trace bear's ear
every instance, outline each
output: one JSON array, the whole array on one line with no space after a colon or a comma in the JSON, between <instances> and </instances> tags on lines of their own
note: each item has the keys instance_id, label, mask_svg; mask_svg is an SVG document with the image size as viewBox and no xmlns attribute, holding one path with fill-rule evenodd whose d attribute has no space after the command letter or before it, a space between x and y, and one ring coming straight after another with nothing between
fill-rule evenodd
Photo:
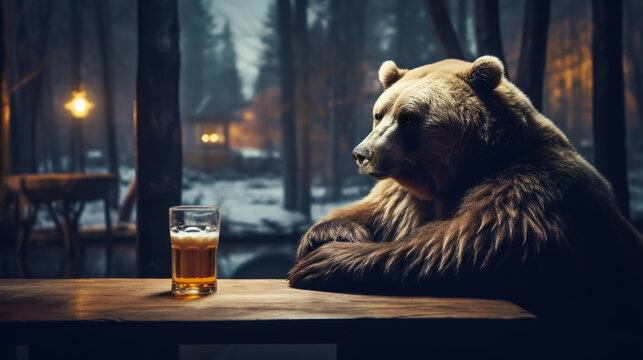
<instances>
[{"instance_id":1,"label":"bear's ear","mask_svg":"<svg viewBox=\"0 0 643 360\"><path fill-rule=\"evenodd\" d=\"M384 89L388 89L391 86L406 74L407 70L405 69L400 69L396 66L395 62L389 60L382 63L378 73L380 81Z\"/></svg>"},{"instance_id":2,"label":"bear's ear","mask_svg":"<svg viewBox=\"0 0 643 360\"><path fill-rule=\"evenodd\" d=\"M504 73L504 67L501 61L497 57L491 56L482 56L475 60L468 71L464 75L464 80L475 90L481 92L489 92L496 88L502 80Z\"/></svg>"}]
</instances>

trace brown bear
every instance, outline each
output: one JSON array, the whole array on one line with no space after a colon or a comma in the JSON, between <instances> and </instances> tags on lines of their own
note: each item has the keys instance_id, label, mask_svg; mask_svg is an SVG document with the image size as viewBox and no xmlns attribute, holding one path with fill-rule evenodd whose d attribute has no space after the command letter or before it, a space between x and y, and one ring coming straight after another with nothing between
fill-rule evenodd
<instances>
[{"instance_id":1,"label":"brown bear","mask_svg":"<svg viewBox=\"0 0 643 360\"><path fill-rule=\"evenodd\" d=\"M373 107L373 130L353 151L360 172L379 180L368 196L355 203L332 211L304 234L297 252L297 262L288 275L292 287L364 292L405 292L449 296L473 296L511 299L541 317L575 318L618 310L631 314L640 311L643 280L643 239L616 208L609 184L574 148L558 128L534 108L527 97L503 76L503 65L496 57L482 56L472 63L451 59L409 70L398 68L391 60L382 64L378 74L384 91Z\"/></svg>"}]
</instances>

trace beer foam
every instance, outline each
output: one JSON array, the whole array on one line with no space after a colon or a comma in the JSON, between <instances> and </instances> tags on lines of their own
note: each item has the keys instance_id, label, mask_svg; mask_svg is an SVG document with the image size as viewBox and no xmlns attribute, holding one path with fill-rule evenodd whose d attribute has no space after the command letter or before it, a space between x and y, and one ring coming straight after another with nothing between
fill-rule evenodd
<instances>
[{"instance_id":1,"label":"beer foam","mask_svg":"<svg viewBox=\"0 0 643 360\"><path fill-rule=\"evenodd\" d=\"M209 246L213 245L218 246L219 238L219 230L207 232L204 231L200 232L171 232L171 242L176 245L183 246L193 245L200 246Z\"/></svg>"}]
</instances>

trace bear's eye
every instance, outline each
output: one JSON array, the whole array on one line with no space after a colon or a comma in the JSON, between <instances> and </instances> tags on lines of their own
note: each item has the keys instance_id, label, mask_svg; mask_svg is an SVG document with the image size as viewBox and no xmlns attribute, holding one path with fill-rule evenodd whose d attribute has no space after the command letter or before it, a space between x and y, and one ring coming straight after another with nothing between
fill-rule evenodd
<instances>
[{"instance_id":1,"label":"bear's eye","mask_svg":"<svg viewBox=\"0 0 643 360\"><path fill-rule=\"evenodd\" d=\"M399 115L399 121L405 124L408 124L413 122L415 118L414 114L410 113L403 113Z\"/></svg>"},{"instance_id":2,"label":"bear's eye","mask_svg":"<svg viewBox=\"0 0 643 360\"><path fill-rule=\"evenodd\" d=\"M382 114L378 113L374 115L375 119L375 120L380 121L381 121L382 117Z\"/></svg>"}]
</instances>

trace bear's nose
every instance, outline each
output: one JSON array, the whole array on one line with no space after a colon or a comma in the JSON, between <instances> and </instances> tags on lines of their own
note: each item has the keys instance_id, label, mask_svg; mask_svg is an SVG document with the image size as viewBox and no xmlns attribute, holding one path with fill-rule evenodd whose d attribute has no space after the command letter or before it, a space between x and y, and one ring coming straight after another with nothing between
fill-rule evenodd
<instances>
[{"instance_id":1,"label":"bear's nose","mask_svg":"<svg viewBox=\"0 0 643 360\"><path fill-rule=\"evenodd\" d=\"M357 162L359 166L365 166L369 163L372 158L372 153L360 144L353 150L352 155L355 159Z\"/></svg>"}]
</instances>

